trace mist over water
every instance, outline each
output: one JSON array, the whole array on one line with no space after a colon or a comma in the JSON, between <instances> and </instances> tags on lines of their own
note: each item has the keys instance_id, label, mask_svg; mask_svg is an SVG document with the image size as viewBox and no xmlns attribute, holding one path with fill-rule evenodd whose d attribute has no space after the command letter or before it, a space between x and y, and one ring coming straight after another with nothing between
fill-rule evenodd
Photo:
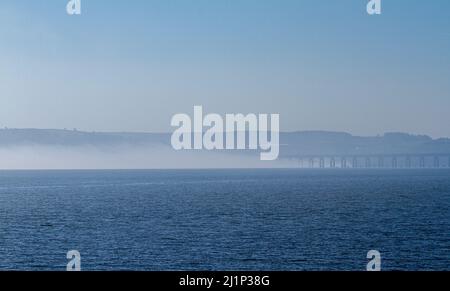
<instances>
[{"instance_id":1,"label":"mist over water","mask_svg":"<svg viewBox=\"0 0 450 291\"><path fill-rule=\"evenodd\" d=\"M159 169L212 168L269 168L292 167L297 164L293 161L284 160L272 161L260 161L259 154L243 154L235 152L191 151L176 151L164 145L154 146L119 145L108 147L99 147L86 145L74 146L55 146L38 145L34 146L17 146L0 148L0 169L8 170L27 169Z\"/></svg>"}]
</instances>

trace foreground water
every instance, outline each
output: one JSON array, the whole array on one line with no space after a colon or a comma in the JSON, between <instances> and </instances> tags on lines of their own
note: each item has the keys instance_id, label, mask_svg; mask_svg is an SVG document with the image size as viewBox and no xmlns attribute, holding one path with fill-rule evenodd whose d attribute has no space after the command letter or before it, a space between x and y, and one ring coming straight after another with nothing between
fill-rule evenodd
<instances>
[{"instance_id":1,"label":"foreground water","mask_svg":"<svg viewBox=\"0 0 450 291\"><path fill-rule=\"evenodd\" d=\"M450 270L450 170L230 170L150 171L0 171L0 269L31 270L65 270L67 250L80 250L83 270L365 270L367 252L373 249L381 251L383 270Z\"/></svg>"}]
</instances>

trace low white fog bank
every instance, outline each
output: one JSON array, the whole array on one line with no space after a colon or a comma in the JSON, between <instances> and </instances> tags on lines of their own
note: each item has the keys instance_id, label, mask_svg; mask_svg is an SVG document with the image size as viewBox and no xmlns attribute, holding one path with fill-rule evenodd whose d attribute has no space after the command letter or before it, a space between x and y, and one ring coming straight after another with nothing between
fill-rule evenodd
<instances>
[{"instance_id":1,"label":"low white fog bank","mask_svg":"<svg viewBox=\"0 0 450 291\"><path fill-rule=\"evenodd\" d=\"M102 148L87 146L15 146L0 148L0 169L7 170L30 169L186 169L191 168L195 169L208 168L282 168L295 166L295 162L279 160L275 161L260 161L259 154L246 155L235 153L199 151L176 151L168 147L160 146L119 146L108 148Z\"/></svg>"}]
</instances>

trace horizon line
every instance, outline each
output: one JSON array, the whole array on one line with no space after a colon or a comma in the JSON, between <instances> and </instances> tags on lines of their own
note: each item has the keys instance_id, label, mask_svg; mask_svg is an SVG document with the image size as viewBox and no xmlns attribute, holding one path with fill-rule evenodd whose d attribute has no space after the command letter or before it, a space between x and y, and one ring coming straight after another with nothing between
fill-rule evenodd
<instances>
[{"instance_id":1,"label":"horizon line","mask_svg":"<svg viewBox=\"0 0 450 291\"><path fill-rule=\"evenodd\" d=\"M76 132L90 134L96 133L97 134L172 134L168 131L144 131L110 130L87 130L74 128L70 129L66 128L35 128L31 127L17 128L11 128L6 126L1 128L0 127L0 131L15 130L32 130L51 131L55 131ZM437 137L433 137L428 134L418 133L414 133L399 131L388 131L380 134L372 135L360 135L345 131L322 130L320 129L316 130L310 129L312 130L288 130L284 131L280 130L279 133L289 134L302 133L323 133L344 134L349 135L353 137L364 137L368 138L373 137L383 137L390 134L401 134L413 136L418 137L427 137L433 140L446 139L450 139L450 137L445 136ZM224 131L225 134L228 131Z\"/></svg>"}]
</instances>

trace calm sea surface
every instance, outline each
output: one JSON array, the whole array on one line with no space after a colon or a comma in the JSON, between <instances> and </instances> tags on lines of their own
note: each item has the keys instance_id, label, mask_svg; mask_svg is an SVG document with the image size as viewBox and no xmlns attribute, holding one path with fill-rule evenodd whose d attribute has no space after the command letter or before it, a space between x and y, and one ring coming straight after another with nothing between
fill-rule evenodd
<instances>
[{"instance_id":1,"label":"calm sea surface","mask_svg":"<svg viewBox=\"0 0 450 291\"><path fill-rule=\"evenodd\" d=\"M225 170L149 171L0 171L0 270L64 270L67 263L66 254L69 250L80 250L82 270L366 270L367 252L373 249L381 251L383 270L450 270L450 170Z\"/></svg>"}]
</instances>

